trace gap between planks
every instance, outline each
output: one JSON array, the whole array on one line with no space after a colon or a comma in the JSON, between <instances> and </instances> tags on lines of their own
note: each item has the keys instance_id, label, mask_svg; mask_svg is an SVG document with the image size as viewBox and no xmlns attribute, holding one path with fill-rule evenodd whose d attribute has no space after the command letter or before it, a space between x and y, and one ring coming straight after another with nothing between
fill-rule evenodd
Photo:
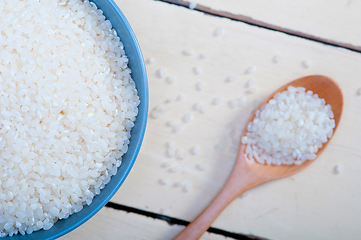
<instances>
[{"instance_id":1,"label":"gap between planks","mask_svg":"<svg viewBox=\"0 0 361 240\"><path fill-rule=\"evenodd\" d=\"M250 25L255 26L269 30L285 33L285 34L317 42L336 47L344 48L345 49L356 52L361 53L361 46L357 46L350 44L339 42L324 38L319 37L309 34L298 31L285 28L254 19L240 14L233 14L228 12L222 11L214 10L208 7L198 4L197 3L195 10L211 15L221 17L227 18L233 20L242 22ZM158 1L163 2L189 8L190 3L182 0L155 0Z\"/></svg>"},{"instance_id":2,"label":"gap between planks","mask_svg":"<svg viewBox=\"0 0 361 240\"><path fill-rule=\"evenodd\" d=\"M147 211L142 210L135 208L119 204L111 202L109 202L104 206L110 208L117 210L133 213L165 221L169 224L172 225L176 224L177 225L187 226L190 222L184 220L163 215ZM225 237L242 240L266 240L268 239L258 237L251 235L246 235L225 231L221 229L210 227L207 231L211 233L212 233L225 236Z\"/></svg>"}]
</instances>

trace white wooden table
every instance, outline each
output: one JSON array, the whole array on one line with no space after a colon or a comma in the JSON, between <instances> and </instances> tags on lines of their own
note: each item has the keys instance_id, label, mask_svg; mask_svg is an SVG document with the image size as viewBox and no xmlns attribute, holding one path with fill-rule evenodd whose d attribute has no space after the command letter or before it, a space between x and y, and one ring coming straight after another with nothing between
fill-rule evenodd
<instances>
[{"instance_id":1,"label":"white wooden table","mask_svg":"<svg viewBox=\"0 0 361 240\"><path fill-rule=\"evenodd\" d=\"M238 234L252 235L268 239L309 239L360 239L361 231L361 176L361 96L357 96L357 89L361 87L361 1L349 0L332 1L320 0L289 1L283 0L262 1L228 0L199 0L195 11L185 7L189 3L182 1L126 0L116 0L135 31L146 59L153 57L155 62L147 65L150 93L150 111L161 104L169 108L164 115L157 119L150 117L143 146L134 167L126 181L111 201L110 207L105 207L88 222L61 239L171 239L184 228L184 221L190 222L205 208L221 189L232 169L236 156L234 151L246 122L252 111L254 101L263 99L275 89L287 82L306 75L317 74L327 75L339 83L344 93L344 110L340 125L327 150L308 168L295 176L256 187L246 195L238 198L222 213L212 226L218 234L206 233L201 239L231 239ZM176 142L176 148L183 148L189 155L184 159L168 158L165 143L171 140ZM246 94L245 83L252 78L257 80L256 84L258 91L252 94ZM229 101L243 96L247 98L246 106L233 108L229 107ZM240 16L252 18L253 24L246 23L204 13L203 11L236 19ZM176 133L166 123L175 119L185 127ZM194 110L194 104L200 101L207 105L208 111L204 113ZM181 181L191 184L190 192L173 185ZM193 156L188 152L194 145L200 145L200 154ZM334 167L339 163L344 165L344 173L334 174ZM182 118L188 112L195 118L189 123L183 123ZM184 100L165 103L170 98L176 98L184 93ZM216 106L211 103L218 96L223 96L223 102ZM202 92L196 89L199 81L205 81L205 88ZM302 67L303 60L312 60L312 65L308 68ZM257 72L244 74L250 66L257 66ZM177 80L171 85L165 79L172 74ZM282 54L281 62L276 63L272 60L276 54ZM159 68L165 68L166 74L162 78L157 75ZM222 27L225 33L214 37L214 31ZM198 76L193 70L198 65L204 70ZM225 81L234 73L239 78L232 82ZM191 57L182 53L189 48L195 53ZM207 169L201 172L197 165L206 163ZM211 57L203 59L198 56L208 51ZM160 179L169 179L168 185L161 184ZM224 150L214 148L219 143L223 144ZM169 168L162 165L169 161L173 164ZM286 34L271 28L291 31ZM262 22L263 27L256 26L258 21ZM158 218L164 218L174 225ZM239 235L239 239L248 239Z\"/></svg>"}]
</instances>

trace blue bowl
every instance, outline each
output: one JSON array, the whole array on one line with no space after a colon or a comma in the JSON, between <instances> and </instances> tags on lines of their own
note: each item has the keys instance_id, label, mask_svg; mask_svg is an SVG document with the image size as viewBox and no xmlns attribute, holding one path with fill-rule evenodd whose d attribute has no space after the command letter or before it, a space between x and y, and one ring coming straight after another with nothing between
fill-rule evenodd
<instances>
[{"instance_id":1,"label":"blue bowl","mask_svg":"<svg viewBox=\"0 0 361 240\"><path fill-rule=\"evenodd\" d=\"M55 239L64 235L78 227L89 219L101 209L113 196L122 184L129 173L135 161L140 149L143 139L146 127L148 108L148 85L145 65L139 44L131 27L123 14L113 0L92 0L104 13L107 19L111 21L113 27L117 32L124 46L125 52L129 59L129 66L132 71L132 77L135 81L140 99L140 104L138 108L138 114L132 132L128 151L123 157L122 165L118 169L117 174L112 177L110 182L102 189L100 194L94 197L93 202L88 206L86 205L81 211L70 216L69 218L56 222L52 228L48 230L42 230L34 232L29 235L17 235L10 237L6 237L1 239L22 240L35 239L39 240L48 239Z\"/></svg>"}]
</instances>

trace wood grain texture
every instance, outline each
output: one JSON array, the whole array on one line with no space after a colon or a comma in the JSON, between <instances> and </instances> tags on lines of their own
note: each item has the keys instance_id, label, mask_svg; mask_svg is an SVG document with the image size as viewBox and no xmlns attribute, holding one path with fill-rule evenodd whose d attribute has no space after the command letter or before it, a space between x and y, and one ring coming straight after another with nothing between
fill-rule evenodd
<instances>
[{"instance_id":1,"label":"wood grain texture","mask_svg":"<svg viewBox=\"0 0 361 240\"><path fill-rule=\"evenodd\" d=\"M185 227L176 225L170 225L164 221L158 220L132 213L127 213L123 211L120 211L109 208L103 208L101 211L80 227L60 238L62 240L112 240L116 239L125 240L167 240L171 239L180 231ZM226 240L226 237L219 235L210 233L206 233L202 238L202 240Z\"/></svg>"},{"instance_id":2,"label":"wood grain texture","mask_svg":"<svg viewBox=\"0 0 361 240\"><path fill-rule=\"evenodd\" d=\"M329 41L332 43L340 44L360 51L361 47L361 31L359 31L359 25L361 22L361 16L359 13L361 10L361 2L353 0L330 1L326 0L298 0L294 1L280 0L265 1L259 0L254 1L238 0L225 0L221 1L215 0L198 0L198 5L197 9L215 14L217 12L222 15L233 18L278 30L293 33L310 38L314 38L323 41ZM172 2L188 3L186 1L170 0Z\"/></svg>"},{"instance_id":3,"label":"wood grain texture","mask_svg":"<svg viewBox=\"0 0 361 240\"><path fill-rule=\"evenodd\" d=\"M231 174L225 185L216 197L207 208L180 233L174 240L196 240L200 238L206 230L210 227L212 223L227 206L236 198L248 190L264 183L291 176L303 170L315 161L307 161L299 165L293 165L289 166L285 165L279 166L275 165L259 164L252 158L248 158L245 151L246 145L242 144L239 148L237 159ZM288 86L299 87L303 87L307 90L319 94L319 97L325 99L332 107L334 118L336 124L334 131L335 133L341 118L343 106L343 96L341 90L336 82L328 77L319 75L313 75L297 79L286 84L275 91L260 104L256 111L260 110L261 106L266 103L277 94L287 90ZM317 151L317 158L325 150L332 137ZM255 112L247 125L256 117ZM245 129L242 136L247 136L247 129Z\"/></svg>"},{"instance_id":4,"label":"wood grain texture","mask_svg":"<svg viewBox=\"0 0 361 240\"><path fill-rule=\"evenodd\" d=\"M340 86L345 96L343 118L335 135L325 152L308 168L292 177L259 186L249 191L248 196L237 198L219 217L212 226L232 232L254 235L272 239L357 239L360 234L361 196L359 180L361 151L358 141L361 131L361 116L360 97L355 94L361 83L360 54L342 49L332 47L222 18L218 18L177 6L157 1L145 0L116 0L132 26L140 43L145 58L153 57L156 62L147 65L150 87L150 110L163 103L169 110L159 119L150 118L142 149L131 173L112 201L122 204L187 220L193 220L215 197L226 181L236 160L236 153L232 149L239 139L252 111L254 99L261 102L272 92L287 82L306 75L321 74L333 78ZM186 159L167 158L165 142L174 139L177 148L188 150L195 145L201 145L200 154L194 156L189 153ZM184 129L176 134L167 125L168 120L176 120L181 124L183 116L190 112L195 118L189 123L183 123ZM246 95L245 83L252 78L257 79L258 92ZM244 107L230 108L228 102L244 95L248 101ZM194 110L194 104L202 100L208 107L208 112L204 114ZM180 181L193 184L191 191L187 192L182 188L173 185ZM337 163L344 164L344 173L336 175L333 171ZM176 97L183 92L185 99L166 104L167 99ZM168 84L165 78L173 74L178 78L174 84ZM196 84L203 79L205 83L205 91L197 91ZM213 33L220 26L226 31L221 35L215 38ZM223 103L216 106L211 103L218 96L223 96ZM273 56L282 52L282 60L277 64L273 62ZM258 68L256 72L249 74L244 73L252 64ZM197 76L193 70L195 66L202 66L203 73ZM312 66L304 68L301 61L312 59ZM204 162L209 168L200 172L196 166ZM193 49L195 54L189 57L183 54L185 49ZM233 73L240 77L233 82L225 81ZM166 71L165 77L160 78L157 73L162 66ZM217 151L214 146L222 142L226 148L222 151ZM200 59L199 54L210 51L210 58ZM158 182L162 178L170 179L169 184L163 185ZM163 162L171 161L173 165L169 167L162 167ZM179 165L181 169L171 173L171 168Z\"/></svg>"}]
</instances>

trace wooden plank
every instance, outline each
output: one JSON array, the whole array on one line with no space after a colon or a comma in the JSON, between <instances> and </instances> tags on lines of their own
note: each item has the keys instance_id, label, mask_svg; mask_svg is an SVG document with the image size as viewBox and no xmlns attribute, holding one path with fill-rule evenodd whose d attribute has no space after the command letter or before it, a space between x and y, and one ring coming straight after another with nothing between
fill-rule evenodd
<instances>
[{"instance_id":1,"label":"wooden plank","mask_svg":"<svg viewBox=\"0 0 361 240\"><path fill-rule=\"evenodd\" d=\"M293 177L260 186L250 191L248 196L236 200L228 207L212 226L229 231L275 239L357 239L360 234L361 195L359 182L361 150L358 141L361 131L361 118L360 97L356 95L356 91L361 85L359 80L361 55L344 49L332 47L222 18L218 18L177 6L157 1L141 0L116 0L117 3L126 15L134 29L146 58L154 57L155 63L147 65L150 87L150 110L163 103L170 109L159 119L150 118L144 143L136 163L131 173L112 201L122 204L187 220L192 220L207 206L225 182L233 166L236 157L235 153L229 151L233 139L238 139L253 108L253 101L263 99L274 90L289 81L309 74L324 74L336 80L340 85L345 95L344 115L334 138L320 158L307 169ZM177 148L181 147L188 151L192 146L199 144L202 152L196 156L189 155L184 161L166 157L165 143L169 140L175 140ZM171 128L166 125L171 119L181 122L181 118L188 113L192 113L194 117L193 121L184 125L184 130L174 134ZM247 99L246 107L231 109L228 105L228 101L244 95ZM245 94L245 83L252 78L257 79L258 91L251 95ZM166 76L175 75L178 80L173 84L168 84L164 78L157 77L157 72L162 66L166 71ZM195 103L202 100L208 107L208 111L205 115L195 111L193 107ZM181 180L192 184L192 189L189 193L173 185ZM174 173L169 171L171 167L163 168L162 163L171 160L174 166L180 165L182 169ZM345 169L343 174L335 175L333 169L337 163L342 163ZM176 97L183 92L185 100L165 104L166 99ZM211 104L216 96L223 96L224 102L217 106ZM196 88L196 83L205 80L205 91L199 92ZM224 34L217 37L212 35L217 27L224 27ZM240 78L230 84L225 81L232 74L238 74ZM244 71L252 65L257 66L257 72L248 75ZM311 67L305 69L301 62L309 58L313 63ZM222 141L226 149L222 152L218 151L213 147ZM199 171L196 166L200 163L206 163L209 168L204 171ZM279 53L283 54L282 60L277 64L273 62L273 57ZM203 73L197 76L192 69L198 65L202 67ZM211 56L206 59L199 59L199 53L210 52ZM181 53L187 49L193 49L195 53L192 57ZM166 186L159 183L160 178L170 179L170 183ZM229 136L231 132L235 133L234 137Z\"/></svg>"},{"instance_id":2,"label":"wooden plank","mask_svg":"<svg viewBox=\"0 0 361 240\"><path fill-rule=\"evenodd\" d=\"M128 213L123 211L120 211L105 207L91 219L75 230L60 238L63 240L86 240L90 239L95 240L119 239L134 240L169 240L176 236L176 234L184 228L184 226L174 225L170 225L164 221L155 219L132 213ZM226 240L226 237L219 235L210 233L206 233L202 238L204 240Z\"/></svg>"},{"instance_id":3,"label":"wooden plank","mask_svg":"<svg viewBox=\"0 0 361 240\"><path fill-rule=\"evenodd\" d=\"M222 1L212 0L199 0L196 10L233 19L284 32L294 35L298 35L305 38L312 39L331 44L341 46L361 52L361 33L358 26L361 22L361 16L359 13L361 9L361 2L352 0L330 1L324 0L290 1L284 0L264 1L258 0L254 1L236 0L226 0ZM189 6L189 2L181 0L162 0L184 6Z\"/></svg>"}]
</instances>

